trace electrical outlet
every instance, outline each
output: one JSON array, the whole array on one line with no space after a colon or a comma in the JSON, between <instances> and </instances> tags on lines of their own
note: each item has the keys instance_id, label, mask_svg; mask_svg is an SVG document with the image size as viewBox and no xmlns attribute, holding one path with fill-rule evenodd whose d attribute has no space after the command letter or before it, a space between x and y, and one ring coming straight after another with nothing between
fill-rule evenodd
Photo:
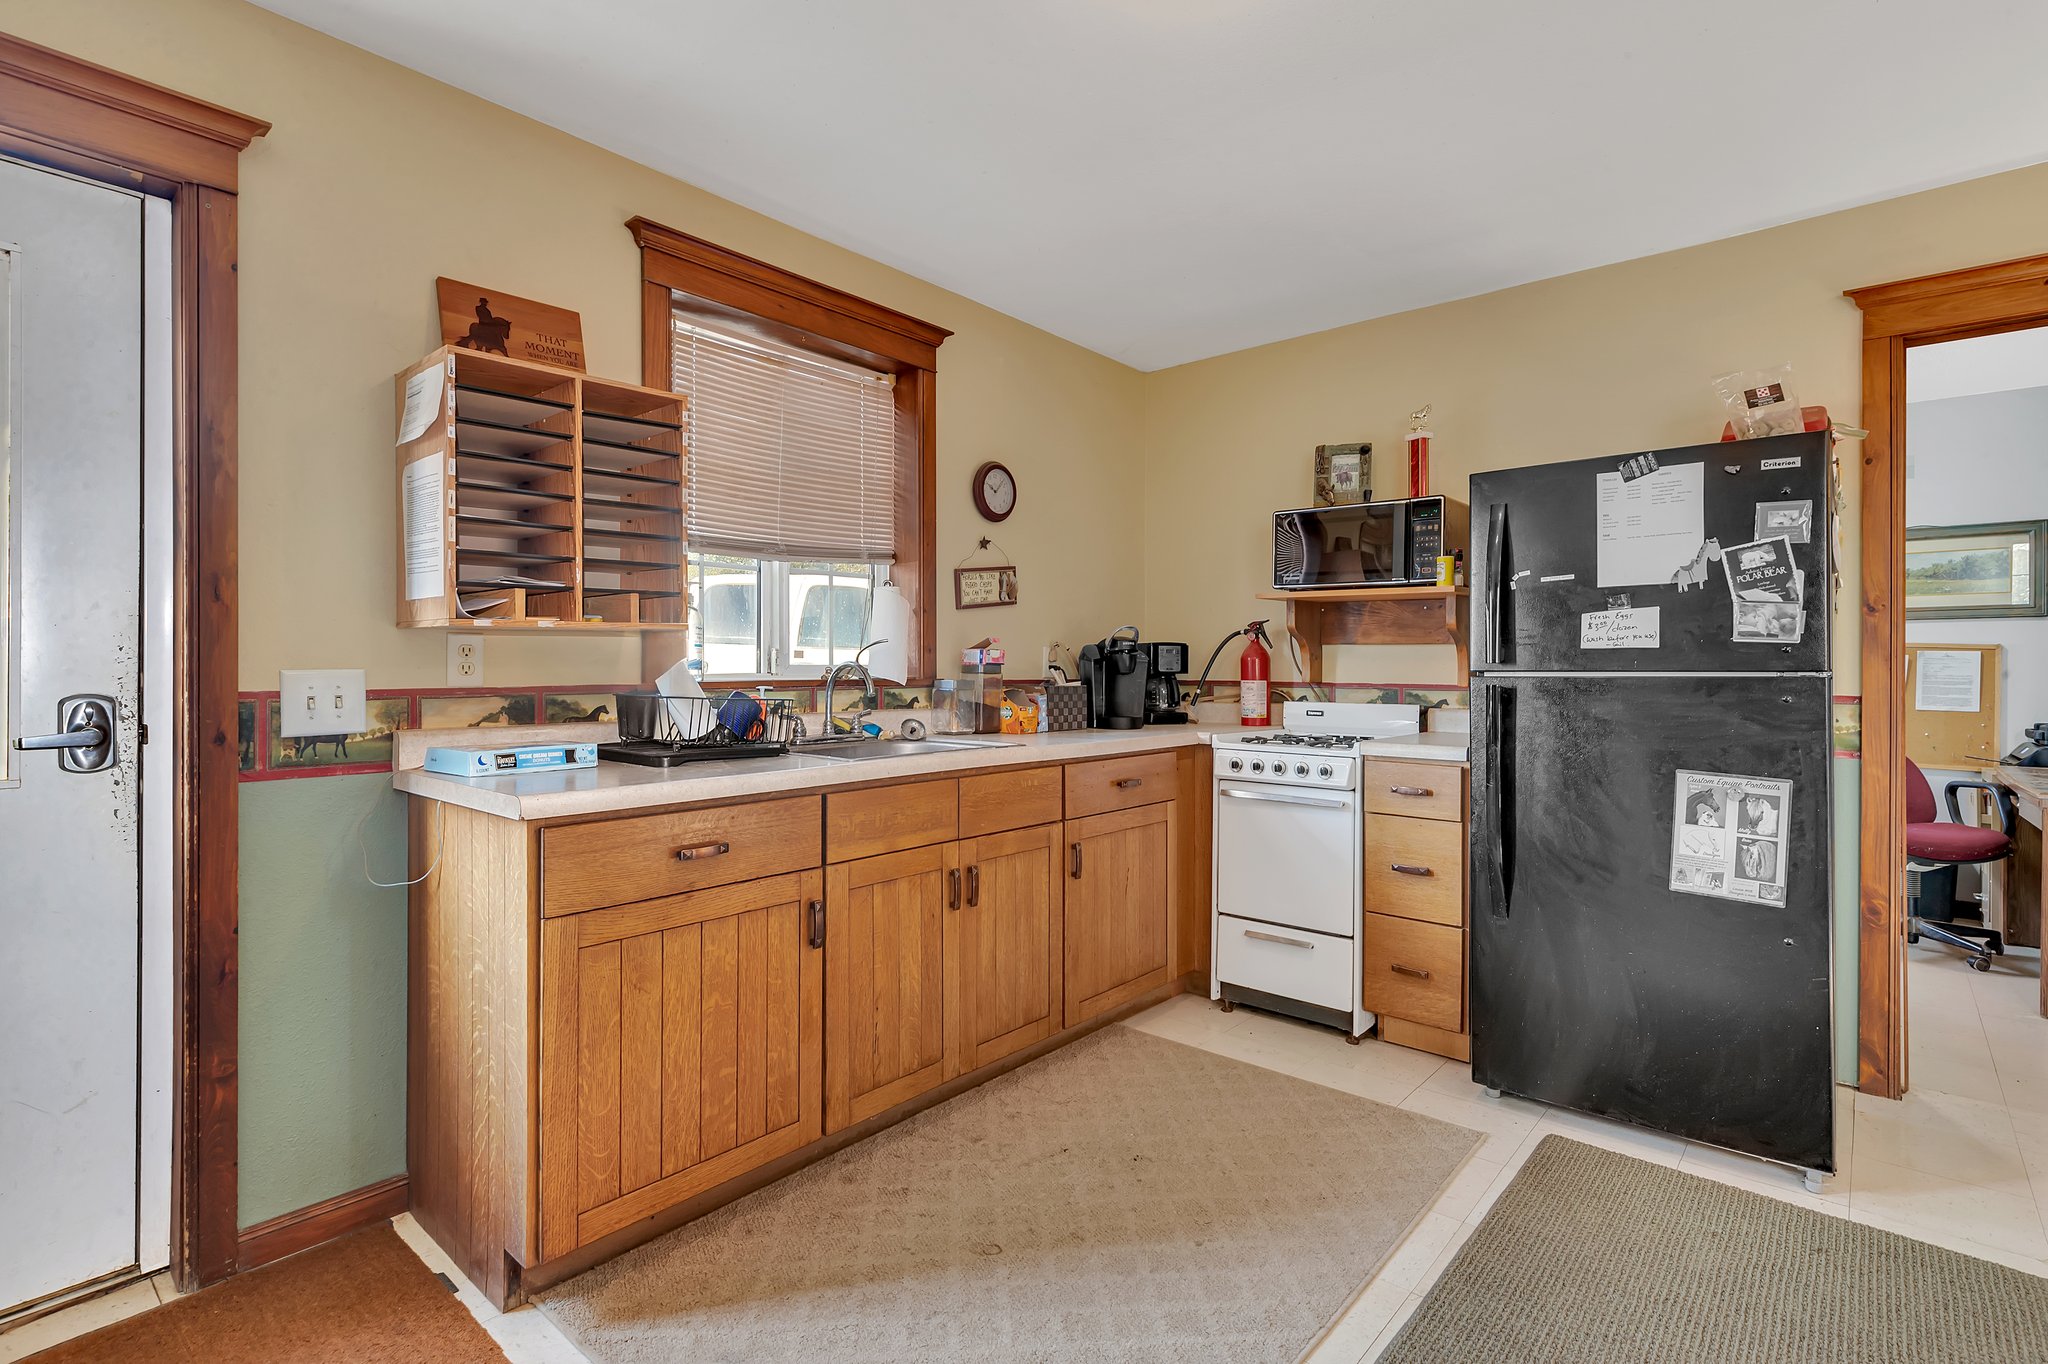
<instances>
[{"instance_id":1,"label":"electrical outlet","mask_svg":"<svg viewBox=\"0 0 2048 1364\"><path fill-rule=\"evenodd\" d=\"M475 686L483 683L483 640L480 636L452 634L447 637L447 685L452 686Z\"/></svg>"},{"instance_id":2,"label":"electrical outlet","mask_svg":"<svg viewBox=\"0 0 2048 1364\"><path fill-rule=\"evenodd\" d=\"M330 670L281 670L279 712L281 738L321 737L359 733L367 729L365 672L360 669Z\"/></svg>"}]
</instances>

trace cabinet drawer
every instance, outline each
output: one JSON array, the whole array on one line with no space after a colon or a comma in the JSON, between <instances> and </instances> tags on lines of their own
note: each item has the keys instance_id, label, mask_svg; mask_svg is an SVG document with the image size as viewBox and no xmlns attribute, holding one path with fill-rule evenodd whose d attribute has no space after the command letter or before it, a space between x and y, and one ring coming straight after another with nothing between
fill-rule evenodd
<instances>
[{"instance_id":1,"label":"cabinet drawer","mask_svg":"<svg viewBox=\"0 0 2048 1364\"><path fill-rule=\"evenodd\" d=\"M540 836L543 915L564 914L813 868L820 865L820 799L813 796L548 828Z\"/></svg>"},{"instance_id":2,"label":"cabinet drawer","mask_svg":"<svg viewBox=\"0 0 2048 1364\"><path fill-rule=\"evenodd\" d=\"M1465 933L1457 928L1369 913L1365 915L1361 998L1366 1009L1449 1031L1462 1031L1465 948Z\"/></svg>"},{"instance_id":3,"label":"cabinet drawer","mask_svg":"<svg viewBox=\"0 0 2048 1364\"><path fill-rule=\"evenodd\" d=\"M1237 985L1347 1013L1353 1009L1352 978L1353 944L1349 938L1218 915L1215 977L1224 984Z\"/></svg>"},{"instance_id":4,"label":"cabinet drawer","mask_svg":"<svg viewBox=\"0 0 2048 1364\"><path fill-rule=\"evenodd\" d=\"M1375 814L1366 819L1365 904L1370 912L1459 927L1464 924L1466 856L1462 825L1442 820Z\"/></svg>"},{"instance_id":5,"label":"cabinet drawer","mask_svg":"<svg viewBox=\"0 0 2048 1364\"><path fill-rule=\"evenodd\" d=\"M1072 764L1065 767L1065 814L1071 819L1174 799L1177 767L1175 755L1170 751Z\"/></svg>"},{"instance_id":6,"label":"cabinet drawer","mask_svg":"<svg viewBox=\"0 0 2048 1364\"><path fill-rule=\"evenodd\" d=\"M1361 763L1361 779L1366 811L1458 822L1465 816L1463 769L1448 763L1419 763L1367 759Z\"/></svg>"},{"instance_id":7,"label":"cabinet drawer","mask_svg":"<svg viewBox=\"0 0 2048 1364\"><path fill-rule=\"evenodd\" d=\"M962 839L1060 821L1062 814L1062 769L1055 765L1011 771L996 772L961 778L958 784L958 837Z\"/></svg>"},{"instance_id":8,"label":"cabinet drawer","mask_svg":"<svg viewBox=\"0 0 2048 1364\"><path fill-rule=\"evenodd\" d=\"M955 840L958 820L958 781L946 779L913 782L833 794L826 796L826 849L829 862L841 862Z\"/></svg>"}]
</instances>

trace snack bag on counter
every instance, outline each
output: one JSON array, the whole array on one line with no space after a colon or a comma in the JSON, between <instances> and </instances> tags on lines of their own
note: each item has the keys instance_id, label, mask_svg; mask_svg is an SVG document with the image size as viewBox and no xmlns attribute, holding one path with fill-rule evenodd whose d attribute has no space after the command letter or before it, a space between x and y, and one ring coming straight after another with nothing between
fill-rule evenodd
<instances>
[{"instance_id":1,"label":"snack bag on counter","mask_svg":"<svg viewBox=\"0 0 2048 1364\"><path fill-rule=\"evenodd\" d=\"M1801 432L1804 428L1803 411L1790 385L1790 365L1782 365L1769 369L1737 371L1719 376L1714 380L1716 390L1730 414L1731 423L1738 438L1746 439Z\"/></svg>"},{"instance_id":2,"label":"snack bag on counter","mask_svg":"<svg viewBox=\"0 0 2048 1364\"><path fill-rule=\"evenodd\" d=\"M1040 696L1021 688L1005 689L1001 705L1001 734L1031 734L1039 731Z\"/></svg>"}]
</instances>

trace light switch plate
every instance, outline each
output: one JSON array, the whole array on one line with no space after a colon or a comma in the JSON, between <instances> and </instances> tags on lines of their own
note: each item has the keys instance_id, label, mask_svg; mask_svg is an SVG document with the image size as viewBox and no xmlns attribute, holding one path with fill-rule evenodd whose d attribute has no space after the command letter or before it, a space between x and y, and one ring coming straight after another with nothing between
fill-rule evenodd
<instances>
[{"instance_id":1,"label":"light switch plate","mask_svg":"<svg viewBox=\"0 0 2048 1364\"><path fill-rule=\"evenodd\" d=\"M367 729L365 671L360 669L338 669L330 670L280 670L280 738L355 734Z\"/></svg>"}]
</instances>

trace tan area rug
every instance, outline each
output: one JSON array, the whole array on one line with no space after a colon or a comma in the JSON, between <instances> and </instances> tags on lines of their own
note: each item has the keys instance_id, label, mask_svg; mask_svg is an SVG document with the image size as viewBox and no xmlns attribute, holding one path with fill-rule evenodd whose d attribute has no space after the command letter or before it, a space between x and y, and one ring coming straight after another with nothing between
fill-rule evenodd
<instances>
[{"instance_id":1,"label":"tan area rug","mask_svg":"<svg viewBox=\"0 0 2048 1364\"><path fill-rule=\"evenodd\" d=\"M1552 1135L1544 1139L1384 1354L1379 1364L1450 1364L1481 1360L1544 1361L1548 1364L1919 1364L2039 1364L2048 1358L2048 1279Z\"/></svg>"},{"instance_id":2,"label":"tan area rug","mask_svg":"<svg viewBox=\"0 0 2048 1364\"><path fill-rule=\"evenodd\" d=\"M1060 1364L1200 1360L1287 1364L1315 1343L1480 1140L1469 1130L1115 1025L857 1144L543 1295L542 1308L598 1364L798 1361L1018 1361Z\"/></svg>"},{"instance_id":3,"label":"tan area rug","mask_svg":"<svg viewBox=\"0 0 2048 1364\"><path fill-rule=\"evenodd\" d=\"M302 1253L31 1356L35 1364L351 1364L505 1364L506 1357L480 1325L386 1223Z\"/></svg>"}]
</instances>

